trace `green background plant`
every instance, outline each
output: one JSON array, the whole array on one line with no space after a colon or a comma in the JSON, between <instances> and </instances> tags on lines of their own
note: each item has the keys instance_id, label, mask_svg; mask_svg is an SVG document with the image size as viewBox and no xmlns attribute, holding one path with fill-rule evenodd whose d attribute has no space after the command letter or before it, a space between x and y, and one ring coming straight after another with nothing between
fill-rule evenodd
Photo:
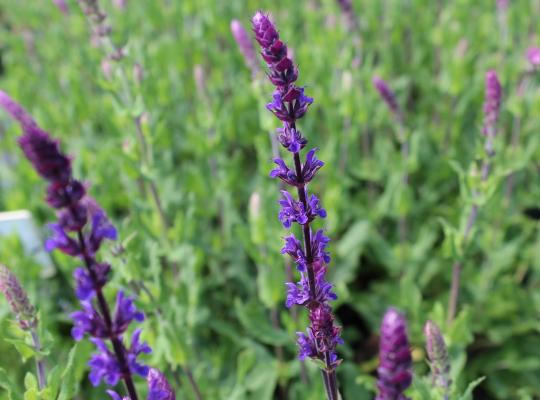
<instances>
[{"instance_id":1,"label":"green background plant","mask_svg":"<svg viewBox=\"0 0 540 400\"><path fill-rule=\"evenodd\" d=\"M22 103L46 129L62 140L63 148L73 155L76 175L92 183L91 192L119 227L124 252L113 246L103 254L115 271L108 297L120 287L138 295L138 305L147 312L143 336L155 348L147 363L164 369L175 384L179 398L195 398L185 371L191 371L205 399L322 399L323 392L316 366L306 363L309 386L302 382L300 364L295 358L294 332L307 323L304 311L298 310L298 322L284 306L285 261L279 253L280 239L285 233L277 220L278 183L267 178L272 156L269 132L277 126L262 105L273 89L267 81L253 82L229 30L230 19L237 18L248 27L250 17L258 8L271 12L300 67L300 80L316 101L300 127L326 164L312 185L329 213L324 225L332 239L330 277L340 298L335 306L345 342L338 376L345 399L372 399L375 377L378 325L386 307L394 305L407 313L417 381L410 393L415 398L424 398L428 368L424 359L422 326L429 317L440 325L450 346L456 397L474 380L485 376L473 393L481 399L530 399L540 396L540 249L539 223L522 212L538 205L538 127L540 123L540 73L532 76L524 96L517 96L518 83L527 66L524 56L527 47L540 44L540 1L512 1L507 14L508 34L503 36L495 1L353 1L360 27L362 62L335 0L289 1L131 1L124 12L103 1L116 44L128 46L124 66L132 86L131 63L139 61L146 72L138 90L144 99L143 133L151 149L151 163L141 163L132 117L140 111L140 100L128 106L118 98L118 77L106 78L99 67L105 53L91 44L88 25L75 1L70 2L71 13L66 17L49 1L0 0L0 87ZM73 261L54 252L55 275L43 277L39 266L14 237L0 240L0 260L16 272L40 310L41 322L50 335L49 365L66 364L72 344L68 314L76 305L71 276ZM0 210L30 209L39 227L54 218L43 200L44 186L16 147L19 128L3 114L0 121ZM485 71L496 68L503 86L503 104L490 187L482 187L482 205L472 241L463 249L459 232L472 203L471 190L479 186L475 170L483 156L481 129ZM405 112L411 152L408 162L410 188L401 187L403 166L391 116L370 82L375 73L388 80ZM33 363L23 361L8 341L0 339L0 386L8 379L20 390L33 388ZM73 380L81 399L103 399L103 388L91 389L84 370L90 345L81 343L73 360ZM458 319L449 327L445 323L452 262L462 256L464 266ZM171 226L165 233L143 183L148 178L156 182ZM6 338L10 321L6 303L0 301L0 330ZM397 220L407 214L408 238L401 243L397 234ZM514 171L513 195L505 195L506 178ZM509 145L518 120L520 132L518 146ZM195 72L204 74L205 89L196 86Z\"/></svg>"}]
</instances>

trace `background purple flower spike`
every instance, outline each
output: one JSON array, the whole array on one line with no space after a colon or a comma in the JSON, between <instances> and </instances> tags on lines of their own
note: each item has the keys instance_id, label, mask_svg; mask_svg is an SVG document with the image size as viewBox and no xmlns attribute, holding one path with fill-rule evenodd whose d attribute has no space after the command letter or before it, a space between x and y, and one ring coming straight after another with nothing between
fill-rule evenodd
<instances>
[{"instance_id":1,"label":"background purple flower spike","mask_svg":"<svg viewBox=\"0 0 540 400\"><path fill-rule=\"evenodd\" d=\"M499 117L502 92L501 86L497 74L494 70L491 70L486 73L485 82L484 120L483 134L490 137L494 137L496 134L496 124Z\"/></svg>"},{"instance_id":2,"label":"background purple flower spike","mask_svg":"<svg viewBox=\"0 0 540 400\"><path fill-rule=\"evenodd\" d=\"M377 383L378 393L376 400L404 400L408 398L403 393L410 385L412 381L412 360L407 333L407 329L405 317L394 308L388 309L383 318L380 330L379 356L378 379Z\"/></svg>"}]
</instances>

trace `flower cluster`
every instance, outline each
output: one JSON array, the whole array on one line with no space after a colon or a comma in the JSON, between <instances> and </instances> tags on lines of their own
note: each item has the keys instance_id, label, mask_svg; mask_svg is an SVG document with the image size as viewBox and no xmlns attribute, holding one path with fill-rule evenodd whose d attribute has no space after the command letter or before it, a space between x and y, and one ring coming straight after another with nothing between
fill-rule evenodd
<instances>
[{"instance_id":1,"label":"flower cluster","mask_svg":"<svg viewBox=\"0 0 540 400\"><path fill-rule=\"evenodd\" d=\"M432 383L436 386L442 388L447 393L451 385L450 372L450 361L445 341L439 328L433 321L427 321L424 327L424 334L426 338L426 349L432 374Z\"/></svg>"},{"instance_id":2,"label":"flower cluster","mask_svg":"<svg viewBox=\"0 0 540 400\"><path fill-rule=\"evenodd\" d=\"M379 358L378 377L377 385L378 393L376 400L403 400L407 399L403 393L410 385L412 381L412 359L407 334L407 330L405 317L396 310L390 307L384 315L380 330Z\"/></svg>"},{"instance_id":3,"label":"flower cluster","mask_svg":"<svg viewBox=\"0 0 540 400\"><path fill-rule=\"evenodd\" d=\"M136 330L132 336L130 347L126 346L124 336L131 322L144 320L144 315L136 309L133 300L120 291L117 296L114 315L110 310L102 290L107 282L111 266L97 261L96 254L104 240L114 240L118 237L116 230L98 204L86 193L87 187L72 176L71 159L60 150L59 143L42 130L25 110L5 93L0 90L0 105L20 123L24 134L19 139L20 147L35 169L48 183L46 201L57 211L58 221L49 225L52 235L46 242L46 250L57 249L80 260L83 265L75 270L76 294L80 301L82 309L71 314L74 324L72 335L75 340L80 340L88 333L97 350L89 363L91 369L90 378L92 384L97 385L102 381L110 385L116 385L120 379L124 380L131 399L137 400L132 374L137 374L146 377L149 368L138 363L137 358L141 353L147 353L151 351L146 343L140 343L140 330ZM110 341L110 346L104 340Z\"/></svg>"},{"instance_id":4,"label":"flower cluster","mask_svg":"<svg viewBox=\"0 0 540 400\"><path fill-rule=\"evenodd\" d=\"M0 293L2 293L6 299L21 329L25 330L29 330L35 327L37 323L37 317L35 309L29 300L27 294L20 284L16 276L4 265L0 264Z\"/></svg>"},{"instance_id":5,"label":"flower cluster","mask_svg":"<svg viewBox=\"0 0 540 400\"><path fill-rule=\"evenodd\" d=\"M300 281L286 283L288 290L286 305L290 307L296 304L308 307L310 324L305 333L298 333L299 359L308 357L321 360L325 363L327 372L332 374L339 363L336 353L336 346L341 343L340 330L334 323L334 317L328 301L337 299L331 284L326 281L326 264L331 260L326 248L329 241L321 229L313 234L310 224L318 217L325 218L326 212L315 195L308 196L307 186L324 163L315 157L315 149L309 151L303 163L299 152L307 145L307 141L297 127L296 122L305 115L313 100L305 94L304 89L295 85L299 70L288 55L287 46L282 42L274 25L267 15L257 11L252 20L255 37L262 49L261 54L269 69L268 77L276 88L272 100L266 107L284 124L277 132L277 138L280 144L292 154L294 168L290 168L282 158L273 159L277 166L269 175L280 179L288 185L296 189L298 199L286 190L282 191L283 198L279 202L281 207L279 218L285 228L290 229L295 222L302 228L304 245L292 233L284 238L285 242L281 252L290 255L294 260L300 273ZM336 392L336 387L331 387L332 394ZM332 385L336 385L334 376Z\"/></svg>"}]
</instances>

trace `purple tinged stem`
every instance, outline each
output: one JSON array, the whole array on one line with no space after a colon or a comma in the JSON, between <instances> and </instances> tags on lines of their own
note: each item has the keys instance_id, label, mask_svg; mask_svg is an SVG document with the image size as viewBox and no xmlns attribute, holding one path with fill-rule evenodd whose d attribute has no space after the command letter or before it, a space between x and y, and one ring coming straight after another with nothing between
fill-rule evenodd
<instances>
[{"instance_id":1,"label":"purple tinged stem","mask_svg":"<svg viewBox=\"0 0 540 400\"><path fill-rule=\"evenodd\" d=\"M45 366L43 358L39 355L35 356L36 371L37 369L38 386L41 391L46 387L47 383L46 379ZM34 349L38 352L42 351L41 343L36 329L32 327L31 333Z\"/></svg>"},{"instance_id":2,"label":"purple tinged stem","mask_svg":"<svg viewBox=\"0 0 540 400\"><path fill-rule=\"evenodd\" d=\"M122 376L128 393L131 400L137 400L138 396L134 384L131 371L127 361L126 350L124 345L119 337L113 334L111 314L108 304L99 285L95 284L95 290L97 302L109 334L109 338L113 347L114 352L120 366L122 372ZM96 263L95 259L89 254L86 248L85 242L82 230L78 230L77 234L79 245L81 249L85 266L93 282L97 283L98 279L92 266Z\"/></svg>"},{"instance_id":3,"label":"purple tinged stem","mask_svg":"<svg viewBox=\"0 0 540 400\"><path fill-rule=\"evenodd\" d=\"M497 132L497 122L499 117L502 94L502 89L497 74L493 69L486 73L485 81L484 120L482 131L486 141L484 148L486 154L482 164L481 177L481 182L484 183L488 181L491 169L491 164L490 160L495 154L493 147L493 142ZM447 322L448 324L452 322L457 312L462 268L462 260L456 260L453 265L452 270L452 278L448 305ZM463 234L463 245L466 246L469 241L471 232L477 219L479 211L479 204L473 204L466 223ZM474 190L473 195L477 195Z\"/></svg>"}]
</instances>

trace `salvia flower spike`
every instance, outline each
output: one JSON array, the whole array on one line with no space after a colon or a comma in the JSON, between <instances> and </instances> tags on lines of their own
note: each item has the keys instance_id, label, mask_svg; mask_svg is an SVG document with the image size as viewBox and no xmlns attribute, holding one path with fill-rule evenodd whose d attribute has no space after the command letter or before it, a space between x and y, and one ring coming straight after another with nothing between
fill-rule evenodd
<instances>
[{"instance_id":1,"label":"salvia flower spike","mask_svg":"<svg viewBox=\"0 0 540 400\"><path fill-rule=\"evenodd\" d=\"M257 61L257 57L256 52L251 39L247 31L239 20L232 20L230 25L231 31L236 42L247 66L252 72L252 75L255 76L259 71L259 65Z\"/></svg>"},{"instance_id":2,"label":"salvia flower spike","mask_svg":"<svg viewBox=\"0 0 540 400\"><path fill-rule=\"evenodd\" d=\"M424 327L424 334L426 338L426 349L432 374L432 384L437 387L442 388L445 394L445 398L448 398L451 383L450 376L450 360L448 354L447 347L439 327L433 321L427 321Z\"/></svg>"},{"instance_id":3,"label":"salvia flower spike","mask_svg":"<svg viewBox=\"0 0 540 400\"><path fill-rule=\"evenodd\" d=\"M316 218L326 218L326 212L315 195L308 196L308 184L324 164L315 157L315 149L308 152L302 164L300 152L307 145L307 141L296 126L297 121L305 115L314 100L306 95L303 87L296 86L298 75L298 68L288 55L287 47L281 40L275 26L268 16L258 11L251 21L255 37L262 49L261 54L268 67L268 78L276 88L271 101L266 107L284 124L277 132L278 142L291 153L294 167L290 168L285 161L280 158L274 160L277 166L269 175L278 178L295 190L298 198L293 197L292 191L282 190L281 208L279 218L285 228L289 229L295 224L299 225L303 234L303 244L292 233L285 238L285 244L281 252L290 255L297 264L301 279L298 283L288 282L287 307L302 305L308 309L310 324L306 331L297 333L297 341L300 359L310 358L321 361L324 366L322 371L327 398L333 400L339 398L335 370L340 362L336 353L336 346L342 342L340 335L340 328L335 325L334 318L329 302L336 299L332 285L326 281L326 266L330 259L326 246L329 240L320 229L314 234L310 226Z\"/></svg>"},{"instance_id":4,"label":"salvia flower spike","mask_svg":"<svg viewBox=\"0 0 540 400\"><path fill-rule=\"evenodd\" d=\"M98 204L86 194L87 186L73 177L70 158L61 151L58 141L51 138L48 133L41 129L28 113L4 92L0 91L0 106L21 124L23 134L19 139L20 147L41 177L48 182L46 199L50 206L57 210L58 222L49 225L52 235L46 242L46 250L57 249L81 261L82 267L75 269L76 292L81 304L81 310L73 313L74 326L71 333L75 340L81 340L85 335L89 335L97 350L88 363L91 369L90 378L92 384L97 385L102 381L114 387L122 378L131 400L138 400L133 380L134 373L146 377L148 373L148 367L140 364L137 359L141 353L147 353L151 351L147 344L140 341L140 330L134 330L129 347L125 343L125 334L132 321L141 322L145 316L135 308L133 300L120 291L117 296L113 315L103 293L103 287L107 283L111 265L97 261L96 255L104 240L115 240L118 233Z\"/></svg>"},{"instance_id":5,"label":"salvia flower spike","mask_svg":"<svg viewBox=\"0 0 540 400\"><path fill-rule=\"evenodd\" d=\"M380 330L379 357L378 378L377 384L378 394L375 400L404 400L408 398L404 394L405 390L409 387L412 381L412 360L407 333L406 318L394 308L389 308L383 318Z\"/></svg>"}]
</instances>

